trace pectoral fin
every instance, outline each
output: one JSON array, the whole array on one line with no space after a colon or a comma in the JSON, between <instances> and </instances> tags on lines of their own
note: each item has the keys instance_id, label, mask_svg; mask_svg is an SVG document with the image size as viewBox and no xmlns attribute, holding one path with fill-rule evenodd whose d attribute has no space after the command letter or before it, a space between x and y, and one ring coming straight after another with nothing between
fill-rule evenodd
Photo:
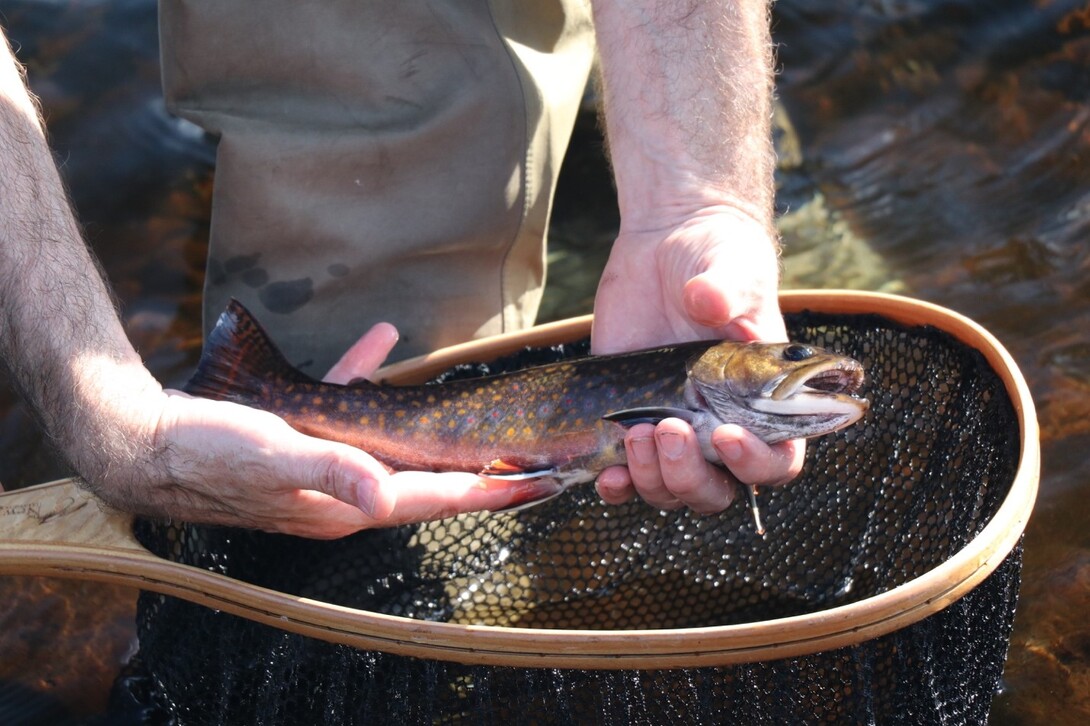
<instances>
[{"instance_id":1,"label":"pectoral fin","mask_svg":"<svg viewBox=\"0 0 1090 726\"><path fill-rule=\"evenodd\" d=\"M641 407L610 412L604 415L603 419L618 423L627 428L643 423L657 424L666 418L678 418L692 425L694 421L694 412L687 409L664 407Z\"/></svg>"}]
</instances>

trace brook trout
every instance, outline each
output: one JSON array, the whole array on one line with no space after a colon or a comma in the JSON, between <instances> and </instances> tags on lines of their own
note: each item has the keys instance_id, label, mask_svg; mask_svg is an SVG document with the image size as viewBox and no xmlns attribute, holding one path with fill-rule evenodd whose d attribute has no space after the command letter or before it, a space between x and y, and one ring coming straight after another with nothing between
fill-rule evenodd
<instances>
[{"instance_id":1,"label":"brook trout","mask_svg":"<svg viewBox=\"0 0 1090 726\"><path fill-rule=\"evenodd\" d=\"M768 443L827 434L857 421L868 408L868 401L857 395L864 378L862 367L853 359L798 343L693 342L620 355L590 356L491 376L418 386L386 386L365 381L342 385L318 381L292 368L251 314L238 301L231 302L207 340L199 367L184 389L195 395L234 402L276 413L299 432L356 446L394 470L471 472L492 479L551 478L563 488L593 480L604 467L625 463L625 428L674 416L692 424L707 460L720 463L711 441L712 431L722 423L737 423ZM537 501L516 502L511 508L521 508Z\"/></svg>"}]
</instances>

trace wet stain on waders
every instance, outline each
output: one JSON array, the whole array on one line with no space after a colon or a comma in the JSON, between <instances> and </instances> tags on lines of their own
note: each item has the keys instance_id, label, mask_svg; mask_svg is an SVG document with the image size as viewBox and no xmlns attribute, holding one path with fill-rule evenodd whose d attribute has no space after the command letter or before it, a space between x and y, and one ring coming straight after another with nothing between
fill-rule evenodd
<instances>
[{"instance_id":1,"label":"wet stain on waders","mask_svg":"<svg viewBox=\"0 0 1090 726\"><path fill-rule=\"evenodd\" d=\"M309 277L296 280L272 282L262 287L259 293L259 297L264 306L273 313L288 314L296 311L312 299L313 295L313 281Z\"/></svg>"},{"instance_id":2,"label":"wet stain on waders","mask_svg":"<svg viewBox=\"0 0 1090 726\"><path fill-rule=\"evenodd\" d=\"M248 255L239 255L231 257L224 261L223 267L225 274L233 274L240 273L255 268L260 258L260 252Z\"/></svg>"}]
</instances>

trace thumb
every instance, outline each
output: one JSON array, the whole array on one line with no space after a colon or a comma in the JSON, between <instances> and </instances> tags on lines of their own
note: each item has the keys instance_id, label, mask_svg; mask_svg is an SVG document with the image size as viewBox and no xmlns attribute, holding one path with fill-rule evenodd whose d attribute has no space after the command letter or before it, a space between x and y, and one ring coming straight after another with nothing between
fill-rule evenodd
<instances>
[{"instance_id":1,"label":"thumb","mask_svg":"<svg viewBox=\"0 0 1090 726\"><path fill-rule=\"evenodd\" d=\"M302 489L314 490L357 508L368 517L377 521L381 521L391 516L397 504L397 494L395 488L388 485L389 475L381 464L364 452L347 445L304 436L308 443L299 450L290 467L294 472L296 486Z\"/></svg>"},{"instance_id":2,"label":"thumb","mask_svg":"<svg viewBox=\"0 0 1090 726\"><path fill-rule=\"evenodd\" d=\"M694 323L714 330L724 338L739 340L762 340L773 341L786 340L786 332L779 308L775 284L767 294L758 280L739 280L736 271L722 261L717 261L706 270L688 280L683 289L683 303L686 313Z\"/></svg>"}]
</instances>

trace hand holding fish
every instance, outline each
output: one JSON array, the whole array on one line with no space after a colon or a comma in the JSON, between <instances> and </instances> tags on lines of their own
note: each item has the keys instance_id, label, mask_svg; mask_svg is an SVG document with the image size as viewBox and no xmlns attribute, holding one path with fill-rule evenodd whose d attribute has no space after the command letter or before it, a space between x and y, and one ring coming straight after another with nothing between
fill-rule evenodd
<instances>
[{"instance_id":1,"label":"hand holding fish","mask_svg":"<svg viewBox=\"0 0 1090 726\"><path fill-rule=\"evenodd\" d=\"M621 216L621 228L595 300L594 350L602 354L701 338L783 341L785 334L777 303L778 264L772 219L775 157L771 144L772 62L767 1L723 0L683 4L656 2L594 0L602 79L604 115ZM699 459L691 428L668 418L654 427L634 427L627 436L628 467L607 469L598 479L599 491L607 501L618 502L638 494L658 506L688 505L699 511L718 511L729 504L737 488L720 469ZM780 484L800 471L803 447L790 442L767 446L737 427L722 426L713 437L715 448L737 478L751 484Z\"/></svg>"},{"instance_id":2,"label":"hand holding fish","mask_svg":"<svg viewBox=\"0 0 1090 726\"><path fill-rule=\"evenodd\" d=\"M276 415L236 403L195 398L179 391L167 391L167 400L157 422L156 438L169 444L168 452L159 458L172 484L165 492L151 486L127 507L195 522L220 523L325 539L340 537L362 529L438 519L461 512L502 509L530 498L546 497L560 490L555 484L532 481L495 482L491 485L472 473L391 472L368 454L352 446L299 433ZM336 383L372 376L397 341L397 331L385 323L369 330L330 372L325 380Z\"/></svg>"},{"instance_id":3,"label":"hand holding fish","mask_svg":"<svg viewBox=\"0 0 1090 726\"><path fill-rule=\"evenodd\" d=\"M689 220L666 232L654 230L622 234L615 244L596 297L593 347L596 353L610 353L672 342L713 338L776 341L787 340L777 296L778 270L775 247L765 227L744 213L726 206L694 214ZM689 507L710 514L730 506L738 491L735 479L750 485L779 485L791 480L800 472L805 447L801 441L785 441L771 446L738 425L720 426L712 436L713 445L732 476L705 460L691 426L673 417L653 426L646 424L631 428L625 440L629 466L608 468L598 478L598 492L607 502L620 503L637 495L661 508Z\"/></svg>"},{"instance_id":4,"label":"hand holding fish","mask_svg":"<svg viewBox=\"0 0 1090 726\"><path fill-rule=\"evenodd\" d=\"M482 488L478 476L464 473L390 473L362 450L300 434L275 415L233 403L194 398L178 392L169 392L157 430L161 440L170 442L171 451L160 460L168 469L168 486L160 487L149 481L139 494L126 497L118 476L98 492L114 504L148 514L198 522L227 524L324 539L340 537L362 529L437 519L462 511L503 508L528 485L513 484L502 488Z\"/></svg>"}]
</instances>

